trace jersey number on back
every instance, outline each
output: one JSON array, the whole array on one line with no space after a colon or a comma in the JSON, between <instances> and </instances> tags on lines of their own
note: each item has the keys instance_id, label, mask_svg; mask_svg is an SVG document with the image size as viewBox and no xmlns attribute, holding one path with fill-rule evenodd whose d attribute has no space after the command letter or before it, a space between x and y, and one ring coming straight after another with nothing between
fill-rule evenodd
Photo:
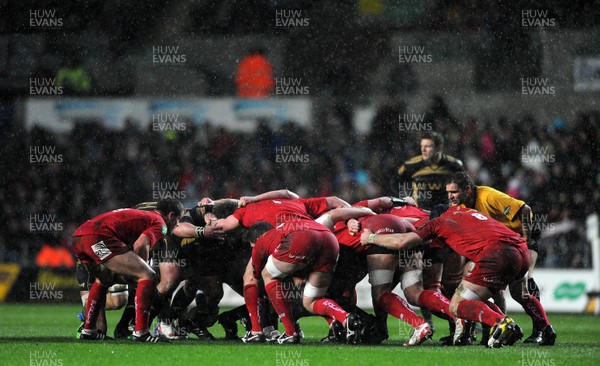
<instances>
[{"instance_id":1,"label":"jersey number on back","mask_svg":"<svg viewBox=\"0 0 600 366\"><path fill-rule=\"evenodd\" d=\"M480 213L472 213L471 215L476 218L480 220L486 220L489 218L484 215Z\"/></svg>"}]
</instances>

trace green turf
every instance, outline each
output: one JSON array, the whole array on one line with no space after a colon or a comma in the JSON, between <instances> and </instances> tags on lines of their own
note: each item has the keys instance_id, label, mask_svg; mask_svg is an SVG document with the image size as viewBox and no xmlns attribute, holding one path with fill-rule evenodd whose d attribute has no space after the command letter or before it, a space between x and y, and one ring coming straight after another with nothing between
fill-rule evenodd
<instances>
[{"instance_id":1,"label":"green turf","mask_svg":"<svg viewBox=\"0 0 600 366\"><path fill-rule=\"evenodd\" d=\"M301 326L307 337L301 345L278 346L274 345L248 345L222 341L202 342L195 339L164 344L133 344L129 341L97 342L82 342L74 338L78 322L75 316L80 307L72 305L38 304L0 304L0 365L109 365L113 366L124 365L247 365L294 366L329 365L442 365L542 365L546 366L565 365L600 365L600 317L577 315L565 315L551 314L550 318L558 334L557 344L553 347L526 346L519 342L516 346L499 349L487 349L481 346L457 347L442 347L436 340L447 333L447 325L436 319L437 332L433 339L418 347L408 348L400 346L410 336L410 328L395 320L389 319L390 339L380 346L321 345L318 340L325 335L327 329L324 320L312 317L301 320ZM527 337L531 329L530 319L518 314L513 317L524 329ZM109 326L115 324L120 312L109 312ZM218 325L210 329L217 338L223 337L223 330Z\"/></svg>"}]
</instances>

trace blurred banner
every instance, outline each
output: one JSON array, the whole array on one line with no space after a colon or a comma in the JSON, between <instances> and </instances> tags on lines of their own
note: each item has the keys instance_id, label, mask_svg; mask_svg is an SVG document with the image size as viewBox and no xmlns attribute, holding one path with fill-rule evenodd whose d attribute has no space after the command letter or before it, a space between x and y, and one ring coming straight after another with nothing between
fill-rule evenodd
<instances>
[{"instance_id":1,"label":"blurred banner","mask_svg":"<svg viewBox=\"0 0 600 366\"><path fill-rule=\"evenodd\" d=\"M12 287L6 299L7 302L32 303L80 303L80 299L78 282L73 269L55 268L44 268L31 267L27 268L22 268Z\"/></svg>"},{"instance_id":2,"label":"blurred banner","mask_svg":"<svg viewBox=\"0 0 600 366\"><path fill-rule=\"evenodd\" d=\"M17 264L8 263L10 264L0 264L0 303L5 301L13 286L19 276L20 270L20 266Z\"/></svg>"},{"instance_id":3,"label":"blurred banner","mask_svg":"<svg viewBox=\"0 0 600 366\"><path fill-rule=\"evenodd\" d=\"M310 99L302 97L294 98L263 99L259 100L230 98L208 99L161 99L139 98L118 99L106 98L48 98L31 98L24 101L25 125L29 130L35 125L58 132L69 132L76 122L98 122L109 128L119 130L126 126L127 120L143 128L151 128L156 131L167 131L171 130L182 131L191 126L185 125L190 123L196 126L209 122L214 126L221 126L229 130L246 131L254 130L258 120L265 120L272 123L283 123L289 120L306 127L310 125L312 120L312 104Z\"/></svg>"},{"instance_id":4,"label":"blurred banner","mask_svg":"<svg viewBox=\"0 0 600 366\"><path fill-rule=\"evenodd\" d=\"M600 90L600 57L580 57L575 57L574 66L574 91L580 92L595 91Z\"/></svg>"}]
</instances>

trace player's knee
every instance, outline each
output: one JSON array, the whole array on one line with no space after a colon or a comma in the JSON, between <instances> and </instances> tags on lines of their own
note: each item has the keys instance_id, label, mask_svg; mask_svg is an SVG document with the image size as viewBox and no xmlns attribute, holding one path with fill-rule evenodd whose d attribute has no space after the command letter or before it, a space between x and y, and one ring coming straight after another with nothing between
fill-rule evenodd
<instances>
[{"instance_id":1,"label":"player's knee","mask_svg":"<svg viewBox=\"0 0 600 366\"><path fill-rule=\"evenodd\" d=\"M373 288L381 286L391 286L393 281L394 271L385 269L378 269L369 271L369 282Z\"/></svg>"},{"instance_id":2,"label":"player's knee","mask_svg":"<svg viewBox=\"0 0 600 366\"><path fill-rule=\"evenodd\" d=\"M128 296L128 285L124 284L116 284L108 288L108 297L107 295L105 310L117 310L123 308L127 304Z\"/></svg>"},{"instance_id":3,"label":"player's knee","mask_svg":"<svg viewBox=\"0 0 600 366\"><path fill-rule=\"evenodd\" d=\"M509 286L509 290L512 298L516 301L520 303L524 297L526 297L528 293L527 284L526 280L523 279L518 281L512 282Z\"/></svg>"},{"instance_id":4,"label":"player's knee","mask_svg":"<svg viewBox=\"0 0 600 366\"><path fill-rule=\"evenodd\" d=\"M309 298L303 297L302 302L303 307L309 312L314 314L313 306L314 306L315 299L313 298Z\"/></svg>"},{"instance_id":5,"label":"player's knee","mask_svg":"<svg viewBox=\"0 0 600 366\"><path fill-rule=\"evenodd\" d=\"M110 294L107 298L105 309L108 310L117 310L123 308L127 303L128 292L127 292L116 295Z\"/></svg>"},{"instance_id":6,"label":"player's knee","mask_svg":"<svg viewBox=\"0 0 600 366\"><path fill-rule=\"evenodd\" d=\"M404 289L403 291L406 299L409 304L415 306L420 306L418 302L419 295L420 295L423 290L422 285L419 283Z\"/></svg>"},{"instance_id":7,"label":"player's knee","mask_svg":"<svg viewBox=\"0 0 600 366\"><path fill-rule=\"evenodd\" d=\"M323 298L327 292L328 287L317 287L307 282L305 285L303 293L302 303L305 309L314 314L313 307L314 303L316 299Z\"/></svg>"},{"instance_id":8,"label":"player's knee","mask_svg":"<svg viewBox=\"0 0 600 366\"><path fill-rule=\"evenodd\" d=\"M257 282L255 277L253 271L245 271L243 275L243 282L244 286L254 284L258 283Z\"/></svg>"},{"instance_id":9,"label":"player's knee","mask_svg":"<svg viewBox=\"0 0 600 366\"><path fill-rule=\"evenodd\" d=\"M407 300L411 305L418 306L418 297L423 289L423 283L422 270L418 269L414 269L416 270L411 270L402 274L401 281L405 296L407 297Z\"/></svg>"}]
</instances>

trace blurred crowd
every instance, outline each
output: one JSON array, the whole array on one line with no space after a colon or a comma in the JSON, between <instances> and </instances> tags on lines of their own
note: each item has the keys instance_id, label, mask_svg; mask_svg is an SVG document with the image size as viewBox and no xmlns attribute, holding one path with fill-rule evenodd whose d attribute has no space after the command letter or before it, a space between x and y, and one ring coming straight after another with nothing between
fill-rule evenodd
<instances>
[{"instance_id":1,"label":"blurred crowd","mask_svg":"<svg viewBox=\"0 0 600 366\"><path fill-rule=\"evenodd\" d=\"M216 198L253 194L275 189L287 188L303 196L337 195L350 202L382 195L401 195L400 188L391 185L393 175L404 160L419 154L420 132L399 131L398 118L403 112L404 105L381 106L368 134L359 133L353 128L350 110L342 105L331 105L315 118L314 128L304 129L292 122L280 124L262 120L253 133L232 132L214 126L210 121L179 131L158 132L151 128L140 129L131 121L122 132L105 129L101 122L81 122L68 134L59 134L38 128L14 132L6 139L2 164L4 168L1 193L0 247L4 247L3 261L30 263L43 244L69 246L71 234L78 225L100 213L169 195L180 198L188 208L205 196ZM585 218L600 207L600 175L599 166L600 112L579 112L573 120L537 121L531 115L513 121L500 116L497 121L481 122L474 115L463 121L453 117L441 98L435 98L423 122L446 137L445 152L462 160L476 183L495 187L528 202L544 229L539 262L541 267L590 267L590 247L585 238ZM54 225L40 225L45 220Z\"/></svg>"}]
</instances>

